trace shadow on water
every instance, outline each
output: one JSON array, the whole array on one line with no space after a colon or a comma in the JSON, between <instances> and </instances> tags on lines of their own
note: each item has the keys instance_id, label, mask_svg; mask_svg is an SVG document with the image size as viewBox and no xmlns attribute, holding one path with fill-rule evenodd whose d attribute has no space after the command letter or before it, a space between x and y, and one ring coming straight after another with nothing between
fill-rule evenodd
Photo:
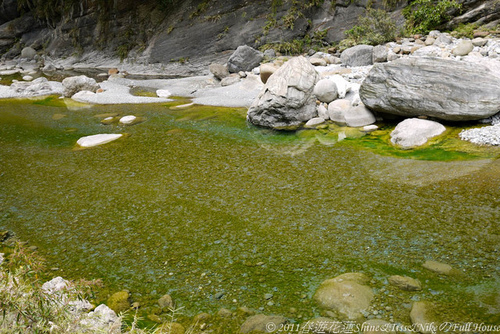
<instances>
[{"instance_id":1,"label":"shadow on water","mask_svg":"<svg viewBox=\"0 0 500 334\"><path fill-rule=\"evenodd\" d=\"M494 321L498 319L494 302L498 287L499 206L500 166L497 148L480 148L458 141L453 130L422 149L402 151L388 144L389 125L371 134L331 125L328 129L282 133L255 128L246 124L245 110L195 106L175 109L190 101L178 100L169 104L114 106L89 106L55 98L34 101L3 100L0 104L0 229L14 230L20 238L38 246L51 265L63 269L55 274L70 278L102 278L111 288L131 290L133 299L152 304L163 294L169 293L190 313L244 305L268 313L288 314L291 306L305 319L319 314L310 298L321 281L349 271L361 271L371 276L378 297L377 306L384 315L384 305L393 305L392 315L396 321L407 322L409 302L416 300L433 300L443 306L444 316L474 321ZM77 138L98 133L127 133L126 138L92 149L74 150ZM393 274L409 275L421 280L426 288L418 293L397 292L387 286L387 276ZM424 270L420 264L429 259L448 263L464 274L458 277L443 277ZM131 114L143 118L144 122L131 126L100 123L107 117L117 118ZM271 303L263 297L267 292L274 295Z\"/></svg>"}]
</instances>

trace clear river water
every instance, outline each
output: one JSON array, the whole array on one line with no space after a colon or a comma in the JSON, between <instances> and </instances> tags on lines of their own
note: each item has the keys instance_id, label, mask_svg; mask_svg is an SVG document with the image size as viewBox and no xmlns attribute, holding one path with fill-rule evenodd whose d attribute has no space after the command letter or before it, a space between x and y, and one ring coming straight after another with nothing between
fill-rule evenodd
<instances>
[{"instance_id":1,"label":"clear river water","mask_svg":"<svg viewBox=\"0 0 500 334\"><path fill-rule=\"evenodd\" d=\"M245 120L246 110L196 106L185 109L171 108L186 101L149 105L86 106L54 98L0 101L0 228L14 231L20 239L36 245L51 267L60 268L53 273L67 278L101 278L111 290L129 289L134 300L152 304L167 292L190 314L244 306L297 319L306 319L320 314L311 297L323 280L348 272L362 272L370 276L377 296L372 309L385 317L407 323L411 301L430 300L440 305L442 317L452 321L500 322L500 164L498 148L482 148L460 141L457 136L459 129L448 128L447 134L421 149L404 151L389 145L390 124L371 134L335 126L328 129L281 133L249 126ZM125 133L126 137L105 145L89 149L76 149L76 140L81 137L98 133ZM397 291L387 284L387 278L395 273L420 279L424 288L417 292ZM100 122L105 116L132 115L143 117L144 122L132 126L104 125ZM453 276L438 275L421 267L427 259L449 264L460 273Z\"/></svg>"}]
</instances>

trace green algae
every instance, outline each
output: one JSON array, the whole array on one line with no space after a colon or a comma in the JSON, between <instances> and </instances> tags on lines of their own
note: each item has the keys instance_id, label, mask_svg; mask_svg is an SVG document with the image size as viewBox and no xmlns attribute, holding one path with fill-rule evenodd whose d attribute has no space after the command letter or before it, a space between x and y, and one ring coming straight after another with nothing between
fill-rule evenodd
<instances>
[{"instance_id":1,"label":"green algae","mask_svg":"<svg viewBox=\"0 0 500 334\"><path fill-rule=\"evenodd\" d=\"M388 143L389 125L373 135L339 127L290 133L256 128L245 123L245 109L197 106L176 110L171 107L187 102L183 101L141 106L95 106L74 110L50 100L41 103L22 101L0 103L0 229L12 229L23 239L38 246L54 267L65 268L60 274L68 278L103 278L108 286L131 291L131 300L154 306L159 297L168 293L191 314L203 311L214 313L221 307L233 308L243 305L270 313L289 314L290 307L296 308L303 319L317 315L318 311L310 298L321 281L349 271L362 271L373 277L378 288L384 286L384 280L393 273L414 276L424 282L424 291L418 296L439 303L450 317L458 315L474 320L491 321L491 316L482 316L480 303L472 301L468 287L497 281L483 277L498 274L497 261L499 206L500 164L494 159L484 162L484 157L495 157L496 151L489 148L462 149L459 154L450 150L455 147L453 132L421 149L400 151ZM130 133L126 139L88 150L72 151L75 141L82 136L100 133L122 133ZM465 277L446 279L422 269L421 264L429 258L443 261L466 273ZM103 114L122 116L131 114L147 118L146 122L130 127L100 124ZM412 302L410 293L398 292L397 302L388 295L380 293L380 304L402 306L397 320L405 321L404 305ZM463 160L475 168L451 178L427 178L430 171L448 171L464 167ZM408 168L419 171L418 184L401 174L404 160L416 160ZM262 297L267 293L274 294L272 306ZM54 120L55 113L67 116Z\"/></svg>"}]
</instances>

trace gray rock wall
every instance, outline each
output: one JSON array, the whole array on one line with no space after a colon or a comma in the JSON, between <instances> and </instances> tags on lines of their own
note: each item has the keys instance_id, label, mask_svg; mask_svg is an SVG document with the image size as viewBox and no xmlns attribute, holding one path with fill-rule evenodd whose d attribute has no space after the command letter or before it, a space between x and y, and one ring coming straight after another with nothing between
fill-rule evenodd
<instances>
[{"instance_id":1,"label":"gray rock wall","mask_svg":"<svg viewBox=\"0 0 500 334\"><path fill-rule=\"evenodd\" d=\"M0 5L0 53L8 58L16 57L24 47L29 46L41 53L55 57L69 56L97 50L107 55L124 57L129 56L135 60L149 63L178 61L216 54L245 45L256 48L266 43L290 41L318 31L328 30L326 42L337 42L345 37L345 31L353 27L369 2L365 0L325 0L320 7L311 7L293 15L292 26L284 26L284 19L291 15L292 0L283 0L281 5L272 10L272 0L197 0L175 1L171 8L164 7L159 0L134 1L130 0L113 1L91 0L80 2L67 12L58 8L50 19L37 17L27 8L18 11L17 0L1 0ZM500 5L486 6L488 13L480 8L493 1L463 0L466 10L454 23L495 20L500 16ZM391 14L401 24L401 9L403 2ZM371 1L373 8L383 8L383 0ZM275 19L278 25L269 26L270 18ZM263 33L267 25L268 31Z\"/></svg>"}]
</instances>

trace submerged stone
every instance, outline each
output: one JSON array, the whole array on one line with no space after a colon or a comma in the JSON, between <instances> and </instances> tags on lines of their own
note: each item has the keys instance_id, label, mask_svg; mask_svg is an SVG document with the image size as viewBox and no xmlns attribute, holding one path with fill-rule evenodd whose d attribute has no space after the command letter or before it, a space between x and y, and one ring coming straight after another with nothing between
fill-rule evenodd
<instances>
[{"instance_id":1,"label":"submerged stone","mask_svg":"<svg viewBox=\"0 0 500 334\"><path fill-rule=\"evenodd\" d=\"M448 275L452 273L453 269L450 265L444 263L436 262L438 261L427 260L422 266L427 269L434 272L441 274Z\"/></svg>"},{"instance_id":2,"label":"submerged stone","mask_svg":"<svg viewBox=\"0 0 500 334\"><path fill-rule=\"evenodd\" d=\"M115 293L108 298L107 303L109 307L110 308L117 313L123 312L128 310L131 306L129 299L130 295L128 291L121 291L116 293Z\"/></svg>"},{"instance_id":3,"label":"submerged stone","mask_svg":"<svg viewBox=\"0 0 500 334\"><path fill-rule=\"evenodd\" d=\"M349 320L358 320L363 319L362 311L368 309L374 297L372 289L364 284L368 278L364 275L359 273L352 273L339 276L335 278L324 281L315 293L314 298L321 308L328 310L336 311L341 316Z\"/></svg>"},{"instance_id":4,"label":"submerged stone","mask_svg":"<svg viewBox=\"0 0 500 334\"><path fill-rule=\"evenodd\" d=\"M422 290L421 282L413 278L404 276L396 275L392 275L394 276L390 276L388 280L390 284L399 288L403 290L410 291L415 291Z\"/></svg>"},{"instance_id":5,"label":"submerged stone","mask_svg":"<svg viewBox=\"0 0 500 334\"><path fill-rule=\"evenodd\" d=\"M277 329L279 329L279 326L286 323L287 319L281 316L267 316L263 314L260 314L249 317L246 320L242 325L240 329L240 333L248 333L256 331L268 333L266 332L273 332ZM269 331L270 327L273 330Z\"/></svg>"}]
</instances>

